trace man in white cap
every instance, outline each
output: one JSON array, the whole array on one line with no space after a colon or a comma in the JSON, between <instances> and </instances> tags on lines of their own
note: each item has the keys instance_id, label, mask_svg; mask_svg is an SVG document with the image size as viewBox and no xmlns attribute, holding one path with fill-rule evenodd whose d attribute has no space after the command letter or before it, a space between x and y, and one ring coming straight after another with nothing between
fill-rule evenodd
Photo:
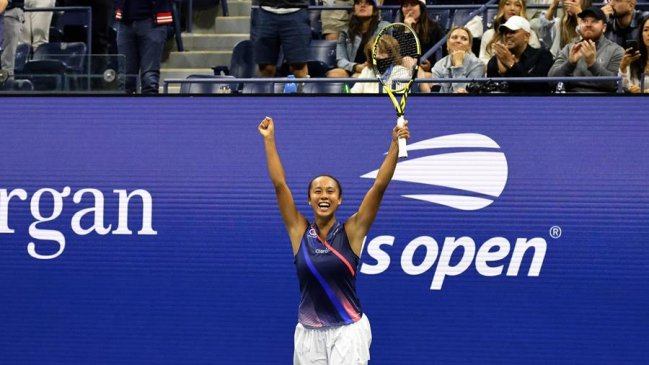
<instances>
[{"instance_id":1,"label":"man in white cap","mask_svg":"<svg viewBox=\"0 0 649 365\"><path fill-rule=\"evenodd\" d=\"M565 76L617 76L620 64L624 54L624 49L604 36L606 29L606 16L599 7L589 7L577 15L581 20L579 31L583 40L566 45L557 56L557 58L548 75L552 77ZM583 81L566 83L566 91L579 92L615 92L617 85L615 81Z\"/></svg>"},{"instance_id":2,"label":"man in white cap","mask_svg":"<svg viewBox=\"0 0 649 365\"><path fill-rule=\"evenodd\" d=\"M494 55L489 61L487 67L487 77L546 77L553 64L553 56L549 51L532 47L528 44L530 37L531 30L529 21L521 16L511 16L499 29L503 36L502 41L494 44ZM552 90L548 83L528 83L510 82L509 87L509 92L538 93L548 93Z\"/></svg>"}]
</instances>

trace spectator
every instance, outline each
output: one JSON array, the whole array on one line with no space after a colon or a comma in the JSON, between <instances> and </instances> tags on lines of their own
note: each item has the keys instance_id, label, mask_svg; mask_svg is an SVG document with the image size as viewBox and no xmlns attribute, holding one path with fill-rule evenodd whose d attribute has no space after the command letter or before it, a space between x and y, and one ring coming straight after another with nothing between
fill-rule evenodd
<instances>
[{"instance_id":1,"label":"spectator","mask_svg":"<svg viewBox=\"0 0 649 365\"><path fill-rule=\"evenodd\" d=\"M495 54L490 60L487 67L487 77L546 77L553 63L553 56L548 50L534 48L528 45L531 29L528 20L519 16L512 16L500 27L500 31L503 35L503 42L494 44L494 50ZM550 85L546 83L538 83L510 82L508 91L515 93L550 93L551 89Z\"/></svg>"},{"instance_id":2,"label":"spectator","mask_svg":"<svg viewBox=\"0 0 649 365\"><path fill-rule=\"evenodd\" d=\"M34 12L26 12L25 17L24 29L22 33L21 42L24 43L30 44L34 50L41 45L49 42L49 31L53 13L48 11L38 11ZM46 8L55 6L56 0L24 0L26 8Z\"/></svg>"},{"instance_id":3,"label":"spectator","mask_svg":"<svg viewBox=\"0 0 649 365\"><path fill-rule=\"evenodd\" d=\"M649 12L643 12L636 9L636 0L610 0L606 5L601 8L608 18L607 24L606 37L624 48L627 40L632 40L637 39L640 31L641 20L649 14Z\"/></svg>"},{"instance_id":4,"label":"spectator","mask_svg":"<svg viewBox=\"0 0 649 365\"><path fill-rule=\"evenodd\" d=\"M342 32L338 40L336 52L337 64L338 68L332 69L327 73L327 77L357 77L365 67L367 59L363 50L369 41L374 38L381 29L390 23L384 21L380 21L379 11L374 0L355 0L352 15L350 19L348 30Z\"/></svg>"},{"instance_id":5,"label":"spectator","mask_svg":"<svg viewBox=\"0 0 649 365\"><path fill-rule=\"evenodd\" d=\"M3 14L8 4L8 0L0 0L0 54L2 53L2 49L4 41L3 36L4 38L4 32L3 28L4 22Z\"/></svg>"},{"instance_id":6,"label":"spectator","mask_svg":"<svg viewBox=\"0 0 649 365\"><path fill-rule=\"evenodd\" d=\"M442 29L439 24L430 18L426 8L425 0L401 0L401 5L399 11L399 17L403 22L415 30L420 42L422 54L426 53L429 50L438 42L442 39L444 35ZM427 59L420 61L420 67L429 74L432 66L437 60L437 55L433 54Z\"/></svg>"},{"instance_id":7,"label":"spectator","mask_svg":"<svg viewBox=\"0 0 649 365\"><path fill-rule=\"evenodd\" d=\"M22 0L13 0L7 5L3 14L4 22L3 26L4 32L4 40L3 51L0 60L2 69L6 71L9 78L13 78L14 72L15 56L20 37L22 32L24 20L24 4Z\"/></svg>"},{"instance_id":8,"label":"spectator","mask_svg":"<svg viewBox=\"0 0 649 365\"><path fill-rule=\"evenodd\" d=\"M582 21L580 25L580 32L583 37L582 41L570 43L562 49L549 72L549 76L555 77L562 76L617 76L624 52L623 48L603 36L606 29L606 16L599 7L590 7L578 14ZM616 90L616 82L604 81L583 81L566 83L566 91L579 92L612 92Z\"/></svg>"},{"instance_id":9,"label":"spectator","mask_svg":"<svg viewBox=\"0 0 649 365\"><path fill-rule=\"evenodd\" d=\"M336 41L342 31L346 30L350 17L350 12L347 10L328 10L324 9L321 13L322 34L326 40L331 40ZM343 6L353 7L353 0L325 0L323 6L334 6L338 7Z\"/></svg>"},{"instance_id":10,"label":"spectator","mask_svg":"<svg viewBox=\"0 0 649 365\"><path fill-rule=\"evenodd\" d=\"M526 4L525 0L500 0L499 2L497 15L494 20L493 28L485 31L481 40L479 57L486 65L494 54L492 48L494 44L500 42L502 38L502 35L499 30L501 24L504 24L510 17L515 15L523 17L527 19L526 10ZM529 44L536 48L540 48L540 44L536 33L532 32L530 35L530 39Z\"/></svg>"},{"instance_id":11,"label":"spectator","mask_svg":"<svg viewBox=\"0 0 649 365\"><path fill-rule=\"evenodd\" d=\"M623 77L624 86L630 93L641 93L642 82L641 77L645 76L644 93L649 93L649 84L646 83L649 76L649 64L648 60L649 48L649 17L645 17L640 23L641 32L638 33L637 41L640 49L628 48L625 53L620 64L620 70L619 74Z\"/></svg>"},{"instance_id":12,"label":"spectator","mask_svg":"<svg viewBox=\"0 0 649 365\"><path fill-rule=\"evenodd\" d=\"M485 64L471 52L473 38L470 32L467 28L457 26L452 28L448 35L447 43L448 55L435 63L432 69L432 78L480 78L484 76L485 72ZM466 82L461 82L457 83L442 83L439 91L443 93L466 93ZM420 91L425 92L431 92L433 85L428 83L420 83Z\"/></svg>"},{"instance_id":13,"label":"spectator","mask_svg":"<svg viewBox=\"0 0 649 365\"><path fill-rule=\"evenodd\" d=\"M261 8L257 14L255 36L253 44L253 54L262 77L275 77L280 47L283 51L291 72L298 78L304 78L308 76L308 70L307 63L310 52L309 48L311 37L310 23L307 8L310 0L259 0Z\"/></svg>"},{"instance_id":14,"label":"spectator","mask_svg":"<svg viewBox=\"0 0 649 365\"><path fill-rule=\"evenodd\" d=\"M119 22L117 32L117 45L119 53L124 55L126 65L125 70L127 75L125 88L127 93L135 93L137 89L137 79L135 75L139 75L142 94L157 94L159 90L160 67L163 50L167 34L167 25L172 23L171 2L162 0L148 0L144 1L136 0L117 0L115 17Z\"/></svg>"},{"instance_id":15,"label":"spectator","mask_svg":"<svg viewBox=\"0 0 649 365\"><path fill-rule=\"evenodd\" d=\"M538 34L542 48L548 49L555 58L564 46L572 42L576 42L580 36L577 32L579 21L578 15L582 10L592 6L592 0L552 0L552 1L546 12L542 12L540 16L531 20L530 22L532 29ZM557 9L560 3L564 9L560 18L555 16Z\"/></svg>"},{"instance_id":16,"label":"spectator","mask_svg":"<svg viewBox=\"0 0 649 365\"><path fill-rule=\"evenodd\" d=\"M366 60L364 67L358 77L361 79L371 78L375 78L376 76L371 64L372 51L373 47L373 39L369 42L367 42L364 48L364 52ZM360 93L368 93L375 94L379 93L380 83L376 82L356 82L350 90L350 92L355 94ZM381 47L381 44L378 45Z\"/></svg>"},{"instance_id":17,"label":"spectator","mask_svg":"<svg viewBox=\"0 0 649 365\"><path fill-rule=\"evenodd\" d=\"M415 59L401 54L399 43L395 38L384 34L380 39L378 43L377 60L379 72L390 72L387 78L386 84L391 85L392 81L410 77L413 74L408 70L412 70L415 65ZM373 48L373 40L365 45L364 52L367 60L365 66L359 76L359 78L376 78L375 71L371 64L371 60ZM377 82L357 82L350 90L351 93L379 93L381 84ZM394 67L390 67L386 70L382 69L380 59L392 58L395 62L389 62ZM405 87L404 83L398 81L394 88L399 89Z\"/></svg>"}]
</instances>

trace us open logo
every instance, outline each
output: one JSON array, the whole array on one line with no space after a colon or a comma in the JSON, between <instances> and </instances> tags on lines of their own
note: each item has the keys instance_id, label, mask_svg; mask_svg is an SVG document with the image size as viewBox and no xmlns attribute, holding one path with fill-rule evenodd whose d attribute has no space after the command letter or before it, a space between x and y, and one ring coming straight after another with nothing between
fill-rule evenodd
<instances>
[{"instance_id":1,"label":"us open logo","mask_svg":"<svg viewBox=\"0 0 649 365\"><path fill-rule=\"evenodd\" d=\"M408 145L408 151L433 151L422 157L410 158L398 163L392 180L419 184L411 194L402 194L405 198L418 200L466 211L478 210L486 207L493 203L503 192L508 178L508 166L506 158L499 145L492 139L484 135L471 133L462 133L432 138ZM376 178L378 169L360 176L362 178ZM430 194L423 192L433 190ZM428 186L423 190L421 185Z\"/></svg>"}]
</instances>

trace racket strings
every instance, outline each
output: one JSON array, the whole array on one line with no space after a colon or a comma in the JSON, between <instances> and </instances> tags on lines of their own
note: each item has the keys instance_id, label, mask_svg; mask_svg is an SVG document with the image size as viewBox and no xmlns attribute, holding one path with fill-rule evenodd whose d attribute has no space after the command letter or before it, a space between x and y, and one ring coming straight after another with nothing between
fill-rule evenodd
<instances>
[{"instance_id":1,"label":"racket strings","mask_svg":"<svg viewBox=\"0 0 649 365\"><path fill-rule=\"evenodd\" d=\"M396 92L403 91L407 88L410 81L416 74L420 55L418 42L415 34L410 29L405 26L397 24L392 24L381 33L375 43L373 53L375 72L384 86Z\"/></svg>"}]
</instances>

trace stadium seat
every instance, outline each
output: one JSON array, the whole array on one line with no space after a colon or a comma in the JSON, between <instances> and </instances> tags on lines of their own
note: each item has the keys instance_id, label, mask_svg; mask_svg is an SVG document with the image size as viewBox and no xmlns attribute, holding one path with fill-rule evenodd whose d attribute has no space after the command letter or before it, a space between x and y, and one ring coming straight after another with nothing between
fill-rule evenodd
<instances>
[{"instance_id":1,"label":"stadium seat","mask_svg":"<svg viewBox=\"0 0 649 365\"><path fill-rule=\"evenodd\" d=\"M336 67L336 51L337 41L324 40L312 40L310 46L311 60L320 61L327 65L329 69Z\"/></svg>"},{"instance_id":2,"label":"stadium seat","mask_svg":"<svg viewBox=\"0 0 649 365\"><path fill-rule=\"evenodd\" d=\"M306 83L303 89L303 93L308 94L341 94L344 83L333 82L331 83Z\"/></svg>"},{"instance_id":3,"label":"stadium seat","mask_svg":"<svg viewBox=\"0 0 649 365\"><path fill-rule=\"evenodd\" d=\"M64 41L64 37L63 30L60 29L56 27L50 27L49 30L49 42L62 42Z\"/></svg>"},{"instance_id":4,"label":"stadium seat","mask_svg":"<svg viewBox=\"0 0 649 365\"><path fill-rule=\"evenodd\" d=\"M84 68L87 56L87 49L85 43L78 42L72 43L58 43L47 43L42 45L35 50L32 60L24 64L22 74L28 76L34 85L34 90L66 90L75 89L78 84L77 79L84 74Z\"/></svg>"},{"instance_id":5,"label":"stadium seat","mask_svg":"<svg viewBox=\"0 0 649 365\"><path fill-rule=\"evenodd\" d=\"M237 78L247 78L254 77L258 66L254 63L252 51L252 42L249 40L244 40L237 43L234 47L232 53L230 65L229 74Z\"/></svg>"},{"instance_id":6,"label":"stadium seat","mask_svg":"<svg viewBox=\"0 0 649 365\"><path fill-rule=\"evenodd\" d=\"M332 68L328 66L328 65L321 61L313 60L307 62L308 71L310 77L326 77L326 73Z\"/></svg>"},{"instance_id":7,"label":"stadium seat","mask_svg":"<svg viewBox=\"0 0 649 365\"><path fill-rule=\"evenodd\" d=\"M43 60L35 60L27 62L24 66L22 76L30 80L33 85L33 89L37 91L62 91L66 89L66 67L63 62L56 60L41 59Z\"/></svg>"},{"instance_id":8,"label":"stadium seat","mask_svg":"<svg viewBox=\"0 0 649 365\"><path fill-rule=\"evenodd\" d=\"M310 77L325 77L327 72L336 66L336 41L332 41L321 39L312 40L310 46L310 59L307 63ZM280 51L276 74L277 77L285 77L290 74L289 66L284 57L282 52Z\"/></svg>"},{"instance_id":9,"label":"stadium seat","mask_svg":"<svg viewBox=\"0 0 649 365\"><path fill-rule=\"evenodd\" d=\"M237 83L227 82L227 79L231 79L235 77L233 76L198 75L190 75L185 79L207 79L222 78L224 82L200 83L185 83L181 84L180 91L181 94L215 94L236 92L237 88Z\"/></svg>"},{"instance_id":10,"label":"stadium seat","mask_svg":"<svg viewBox=\"0 0 649 365\"><path fill-rule=\"evenodd\" d=\"M83 73L87 52L86 44L82 42L74 42L70 43L60 42L52 42L50 43L46 43L38 47L35 51L32 60L56 60L61 62L65 65L67 72L74 73Z\"/></svg>"},{"instance_id":11,"label":"stadium seat","mask_svg":"<svg viewBox=\"0 0 649 365\"><path fill-rule=\"evenodd\" d=\"M31 81L26 79L17 79L12 81L12 89L13 91L26 92L33 91L34 87Z\"/></svg>"},{"instance_id":12,"label":"stadium seat","mask_svg":"<svg viewBox=\"0 0 649 365\"><path fill-rule=\"evenodd\" d=\"M30 44L24 43L19 43L16 49L15 59L14 72L16 74L21 74L23 70L24 66L30 58L32 49Z\"/></svg>"},{"instance_id":13,"label":"stadium seat","mask_svg":"<svg viewBox=\"0 0 649 365\"><path fill-rule=\"evenodd\" d=\"M271 94L275 93L275 88L273 82L263 83L254 83L250 82L248 83L244 83L242 90L242 93L247 94Z\"/></svg>"}]
</instances>

